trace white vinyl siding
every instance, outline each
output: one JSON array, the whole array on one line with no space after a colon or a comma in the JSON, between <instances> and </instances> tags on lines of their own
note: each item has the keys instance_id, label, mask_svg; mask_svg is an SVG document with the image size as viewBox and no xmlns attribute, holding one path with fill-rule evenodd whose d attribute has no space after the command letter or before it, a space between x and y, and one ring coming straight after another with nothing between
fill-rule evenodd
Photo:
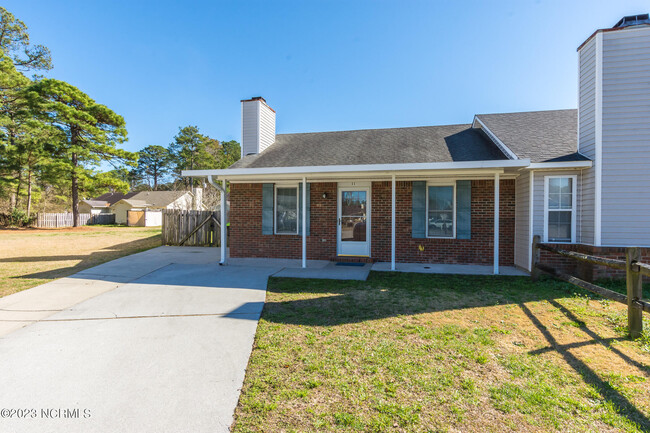
<instances>
[{"instance_id":1,"label":"white vinyl siding","mask_svg":"<svg viewBox=\"0 0 650 433\"><path fill-rule=\"evenodd\" d=\"M595 112L596 80L596 38L594 37L579 51L579 131L578 144L580 153L595 161L596 156L595 143ZM579 196L579 202L581 209L579 224L581 228L579 232L580 242L590 244L594 244L595 198L595 168L583 170L581 182L582 190Z\"/></svg>"},{"instance_id":2,"label":"white vinyl siding","mask_svg":"<svg viewBox=\"0 0 650 433\"><path fill-rule=\"evenodd\" d=\"M242 156L258 153L259 137L259 108L258 110L259 101L244 101L242 104Z\"/></svg>"},{"instance_id":3,"label":"white vinyl siding","mask_svg":"<svg viewBox=\"0 0 650 433\"><path fill-rule=\"evenodd\" d=\"M260 102L260 123L259 152L263 151L275 142L275 112L265 104Z\"/></svg>"},{"instance_id":4,"label":"white vinyl siding","mask_svg":"<svg viewBox=\"0 0 650 433\"><path fill-rule=\"evenodd\" d=\"M515 181L515 243L514 247L515 261L515 265L529 270L530 266L530 252L531 248L530 243L530 173L524 171Z\"/></svg>"},{"instance_id":5,"label":"white vinyl siding","mask_svg":"<svg viewBox=\"0 0 650 433\"><path fill-rule=\"evenodd\" d=\"M582 227L581 222L582 204L580 198L582 193L581 176L580 171L574 170L562 170L560 171L534 171L533 194L533 235L539 235L542 240L544 239L545 227L545 182L544 180L546 176L576 176L576 197L579 197L576 201L576 236L575 243L584 243L581 236Z\"/></svg>"},{"instance_id":6,"label":"white vinyl siding","mask_svg":"<svg viewBox=\"0 0 650 433\"><path fill-rule=\"evenodd\" d=\"M602 245L641 246L650 246L650 28L644 27L603 33L603 82L602 184Z\"/></svg>"}]
</instances>

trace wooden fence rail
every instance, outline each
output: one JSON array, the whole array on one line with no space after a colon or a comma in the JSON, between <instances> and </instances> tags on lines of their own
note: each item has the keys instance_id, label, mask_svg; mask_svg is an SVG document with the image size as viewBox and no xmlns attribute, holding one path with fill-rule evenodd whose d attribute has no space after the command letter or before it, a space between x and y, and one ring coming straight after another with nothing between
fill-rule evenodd
<instances>
[{"instance_id":1,"label":"wooden fence rail","mask_svg":"<svg viewBox=\"0 0 650 433\"><path fill-rule=\"evenodd\" d=\"M220 246L220 212L187 210L163 210L162 217L162 245L205 246Z\"/></svg>"},{"instance_id":2,"label":"wooden fence rail","mask_svg":"<svg viewBox=\"0 0 650 433\"><path fill-rule=\"evenodd\" d=\"M589 255L565 250L548 245L540 243L540 237L536 234L533 239L532 250L531 276L534 281L538 279L540 270L557 278L597 294L605 298L628 305L628 325L629 333L632 338L637 338L641 335L643 327L643 311L650 312L650 302L642 300L642 279L643 275L650 276L650 265L640 262L641 257L640 249L635 247L626 248L626 261ZM540 263L540 250L546 251L585 262L617 269L622 269L626 271L627 295L622 294L591 283L560 271L547 265Z\"/></svg>"}]
</instances>

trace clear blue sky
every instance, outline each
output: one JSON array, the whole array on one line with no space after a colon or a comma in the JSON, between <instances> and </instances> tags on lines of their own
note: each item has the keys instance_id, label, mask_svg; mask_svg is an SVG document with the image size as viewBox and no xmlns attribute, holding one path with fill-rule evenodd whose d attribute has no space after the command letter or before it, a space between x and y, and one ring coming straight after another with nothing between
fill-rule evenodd
<instances>
[{"instance_id":1,"label":"clear blue sky","mask_svg":"<svg viewBox=\"0 0 650 433\"><path fill-rule=\"evenodd\" d=\"M138 150L149 144L167 145L180 127L191 123L218 140L240 139L240 100L261 94L277 112L277 133L469 123L475 113L539 110L577 107L577 47L597 28L610 27L624 15L650 12L648 1L526 1L316 1L174 1L4 0L2 5L28 25L32 41L50 47L55 68L46 75L70 82L126 118L129 135L128 150Z\"/></svg>"}]
</instances>

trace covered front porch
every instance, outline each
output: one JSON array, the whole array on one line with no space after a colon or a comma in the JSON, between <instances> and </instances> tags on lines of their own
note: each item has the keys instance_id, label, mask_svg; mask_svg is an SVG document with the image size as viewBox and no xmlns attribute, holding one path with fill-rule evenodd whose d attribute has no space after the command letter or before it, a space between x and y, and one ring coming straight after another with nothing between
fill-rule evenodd
<instances>
[{"instance_id":1,"label":"covered front porch","mask_svg":"<svg viewBox=\"0 0 650 433\"><path fill-rule=\"evenodd\" d=\"M374 263L378 270L487 274L514 274L514 181L520 170L530 163L526 160L499 160L466 162L307 167L281 167L185 171L184 176L204 177L224 193L227 186L230 190L230 258L222 254L222 264L231 259L254 258L299 260L301 269L310 270L310 260L329 262L355 261ZM441 207L440 203L448 203L448 207Z\"/></svg>"}]
</instances>

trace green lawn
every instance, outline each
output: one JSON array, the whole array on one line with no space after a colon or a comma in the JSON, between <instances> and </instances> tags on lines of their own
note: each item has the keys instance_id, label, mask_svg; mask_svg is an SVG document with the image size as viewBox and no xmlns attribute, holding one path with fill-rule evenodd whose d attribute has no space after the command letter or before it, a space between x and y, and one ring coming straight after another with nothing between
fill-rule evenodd
<instances>
[{"instance_id":1,"label":"green lawn","mask_svg":"<svg viewBox=\"0 0 650 433\"><path fill-rule=\"evenodd\" d=\"M366 282L353 282L272 278L234 423L234 432L372 431L463 431L478 432L529 431L650 431L650 339L647 333L638 341L627 340L625 306L598 299L551 279L534 284L524 277L453 276L373 272Z\"/></svg>"},{"instance_id":2,"label":"green lawn","mask_svg":"<svg viewBox=\"0 0 650 433\"><path fill-rule=\"evenodd\" d=\"M53 229L0 229L0 297L21 291L52 280L70 275L80 271L117 258L156 247L161 245L161 227L89 226L82 226L75 228Z\"/></svg>"}]
</instances>

